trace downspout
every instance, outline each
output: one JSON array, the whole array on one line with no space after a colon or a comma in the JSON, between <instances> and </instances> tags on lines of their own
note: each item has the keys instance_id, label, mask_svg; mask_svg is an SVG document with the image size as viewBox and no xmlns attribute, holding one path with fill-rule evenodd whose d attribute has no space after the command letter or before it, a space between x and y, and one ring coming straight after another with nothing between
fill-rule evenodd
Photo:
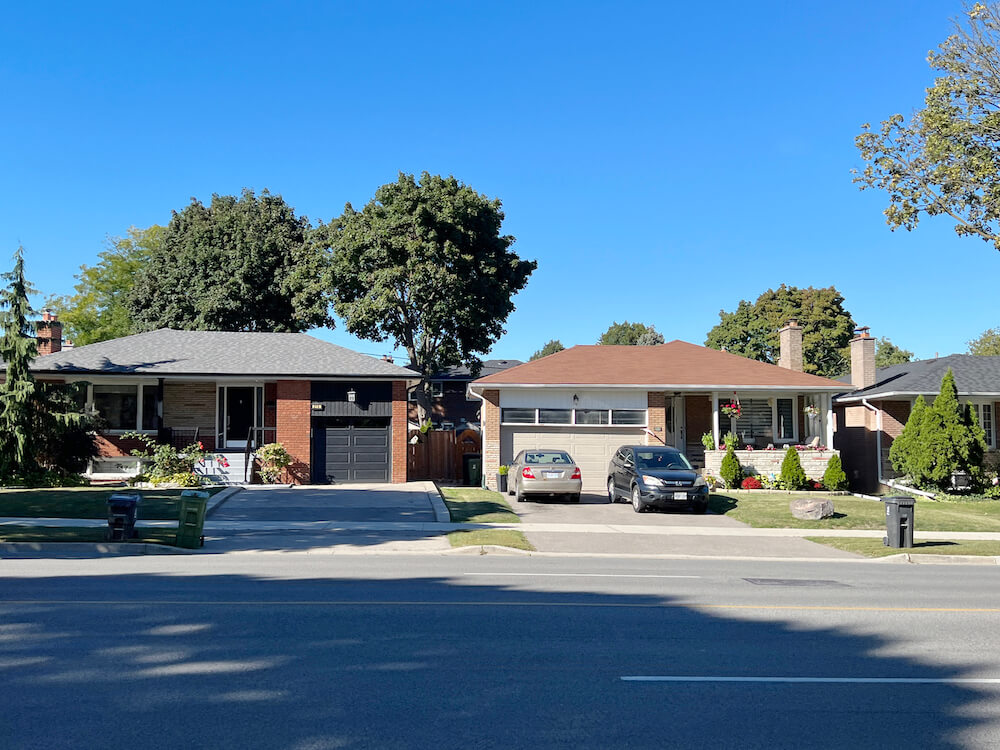
<instances>
[{"instance_id":1,"label":"downspout","mask_svg":"<svg viewBox=\"0 0 1000 750\"><path fill-rule=\"evenodd\" d=\"M467 383L467 396L471 395L480 401L479 419L480 427L480 436L482 449L481 460L481 488L488 489L486 482L485 461L486 446L485 443L485 427L483 423L483 415L486 398L472 389L472 383Z\"/></svg>"},{"instance_id":2,"label":"downspout","mask_svg":"<svg viewBox=\"0 0 1000 750\"><path fill-rule=\"evenodd\" d=\"M863 406L872 411L876 414L876 449L877 453L876 457L877 479L879 485L884 485L904 492L917 494L931 499L935 499L934 494L896 483L895 481L883 478L882 469L881 439L882 427L882 411L871 404L866 398L862 398L860 402Z\"/></svg>"}]
</instances>

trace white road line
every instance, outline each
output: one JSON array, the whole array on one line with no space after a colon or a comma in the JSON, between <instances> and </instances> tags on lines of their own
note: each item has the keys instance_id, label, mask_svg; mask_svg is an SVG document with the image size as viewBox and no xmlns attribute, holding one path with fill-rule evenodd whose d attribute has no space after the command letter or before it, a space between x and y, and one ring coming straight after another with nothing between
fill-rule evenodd
<instances>
[{"instance_id":1,"label":"white road line","mask_svg":"<svg viewBox=\"0 0 1000 750\"><path fill-rule=\"evenodd\" d=\"M490 577L563 577L634 578L692 579L698 579L703 577L696 575L670 575L648 574L611 574L589 573L544 573L504 572L496 573L468 572L463 575L469 576Z\"/></svg>"},{"instance_id":2,"label":"white road line","mask_svg":"<svg viewBox=\"0 0 1000 750\"><path fill-rule=\"evenodd\" d=\"M714 676L621 676L621 681L638 682L705 682L728 683L827 683L874 684L1000 684L1000 678L875 678L853 677L780 677L766 676L756 677Z\"/></svg>"}]
</instances>

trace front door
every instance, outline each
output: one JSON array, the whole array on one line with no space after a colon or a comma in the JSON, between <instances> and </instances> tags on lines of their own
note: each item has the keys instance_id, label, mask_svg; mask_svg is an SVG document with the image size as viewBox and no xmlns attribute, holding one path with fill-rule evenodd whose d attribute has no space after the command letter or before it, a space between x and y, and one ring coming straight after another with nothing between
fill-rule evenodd
<instances>
[{"instance_id":1,"label":"front door","mask_svg":"<svg viewBox=\"0 0 1000 750\"><path fill-rule=\"evenodd\" d=\"M250 430L254 425L255 406L254 401L255 389L251 387L225 387L225 447L230 448L245 448Z\"/></svg>"}]
</instances>

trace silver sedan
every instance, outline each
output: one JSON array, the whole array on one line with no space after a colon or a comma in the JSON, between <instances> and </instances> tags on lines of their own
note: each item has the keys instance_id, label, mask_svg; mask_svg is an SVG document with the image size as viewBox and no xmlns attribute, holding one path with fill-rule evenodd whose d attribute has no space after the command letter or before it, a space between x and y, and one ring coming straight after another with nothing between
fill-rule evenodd
<instances>
[{"instance_id":1,"label":"silver sedan","mask_svg":"<svg viewBox=\"0 0 1000 750\"><path fill-rule=\"evenodd\" d=\"M519 452L510 465L508 475L508 493L516 496L519 502L525 501L527 495L567 495L572 502L579 502L582 489L582 477L580 469L567 452L561 450L545 449L532 449Z\"/></svg>"}]
</instances>

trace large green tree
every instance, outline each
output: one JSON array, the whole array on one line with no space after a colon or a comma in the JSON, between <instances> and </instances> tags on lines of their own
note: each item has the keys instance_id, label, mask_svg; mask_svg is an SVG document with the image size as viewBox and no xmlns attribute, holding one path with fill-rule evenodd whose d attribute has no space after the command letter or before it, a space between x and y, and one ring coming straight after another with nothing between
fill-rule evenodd
<instances>
[{"instance_id":1,"label":"large green tree","mask_svg":"<svg viewBox=\"0 0 1000 750\"><path fill-rule=\"evenodd\" d=\"M958 235L978 236L1000 250L1000 8L996 3L965 5L964 17L955 21L953 33L928 56L928 63L938 74L933 85L925 91L924 107L907 119L899 113L891 116L874 129L866 123L856 141L866 167L854 176L861 189L874 188L887 192L890 203L884 212L890 228L914 229L922 216L950 216Z\"/></svg>"},{"instance_id":2,"label":"large green tree","mask_svg":"<svg viewBox=\"0 0 1000 750\"><path fill-rule=\"evenodd\" d=\"M783 284L777 289L769 289L758 297L756 301L741 300L733 312L719 311L720 322L708 332L705 345L757 360L776 364L779 357L779 330L788 324L791 319L796 319L803 329L803 365L806 372L824 376L836 376L848 370L846 351L856 325L850 314L844 307L844 299L835 287L819 288L800 288Z\"/></svg>"},{"instance_id":3,"label":"large green tree","mask_svg":"<svg viewBox=\"0 0 1000 750\"><path fill-rule=\"evenodd\" d=\"M622 323L614 322L609 327L596 342L601 345L657 345L665 342L663 335L656 331L654 325L647 326L643 323L623 321Z\"/></svg>"},{"instance_id":4,"label":"large green tree","mask_svg":"<svg viewBox=\"0 0 1000 750\"><path fill-rule=\"evenodd\" d=\"M985 331L976 338L968 342L969 354L984 356L1000 356L1000 328L993 328Z\"/></svg>"},{"instance_id":5,"label":"large green tree","mask_svg":"<svg viewBox=\"0 0 1000 750\"><path fill-rule=\"evenodd\" d=\"M110 239L108 248L99 254L99 262L93 266L82 266L72 295L48 299L46 305L58 311L67 338L79 346L120 337L137 332L134 316L125 304L136 277L150 257L161 245L165 228L155 225L146 229L130 228L126 236Z\"/></svg>"},{"instance_id":6,"label":"large green tree","mask_svg":"<svg viewBox=\"0 0 1000 750\"><path fill-rule=\"evenodd\" d=\"M547 342L543 347L532 354L529 361L533 361L552 354L556 353L565 349L565 346L558 340L553 339Z\"/></svg>"},{"instance_id":7,"label":"large green tree","mask_svg":"<svg viewBox=\"0 0 1000 750\"><path fill-rule=\"evenodd\" d=\"M127 298L126 305L140 331L166 327L191 330L256 331L297 332L332 323L325 283L327 254L310 240L308 219L297 216L280 195L245 190L240 196L214 195L208 207L196 200L172 216L157 246L151 249Z\"/></svg>"},{"instance_id":8,"label":"large green tree","mask_svg":"<svg viewBox=\"0 0 1000 750\"><path fill-rule=\"evenodd\" d=\"M376 342L390 339L406 351L412 366L424 377L424 387L415 395L423 410L430 401L428 376L447 367L466 363L475 372L481 364L480 358L504 332L504 322L514 309L513 296L525 286L537 263L521 259L511 248L515 238L500 233L504 216L499 199L490 199L452 177L433 176L425 172L418 181L412 175L400 174L396 182L381 186L360 212L348 204L340 218L316 232L317 240L332 249L331 285L334 295L334 309L350 333Z\"/></svg>"},{"instance_id":9,"label":"large green tree","mask_svg":"<svg viewBox=\"0 0 1000 750\"><path fill-rule=\"evenodd\" d=\"M19 247L14 256L13 270L0 276L6 285L0 292L0 326L2 333L0 340L0 358L5 366L5 377L0 386L0 481L25 478L37 470L34 447L34 433L31 429L35 383L29 367L37 353L31 320L32 312L28 295L36 292L25 279L23 247Z\"/></svg>"},{"instance_id":10,"label":"large green tree","mask_svg":"<svg viewBox=\"0 0 1000 750\"><path fill-rule=\"evenodd\" d=\"M901 348L892 343L888 338L883 337L876 340L875 367L880 368L911 362L914 356L913 352Z\"/></svg>"}]
</instances>

